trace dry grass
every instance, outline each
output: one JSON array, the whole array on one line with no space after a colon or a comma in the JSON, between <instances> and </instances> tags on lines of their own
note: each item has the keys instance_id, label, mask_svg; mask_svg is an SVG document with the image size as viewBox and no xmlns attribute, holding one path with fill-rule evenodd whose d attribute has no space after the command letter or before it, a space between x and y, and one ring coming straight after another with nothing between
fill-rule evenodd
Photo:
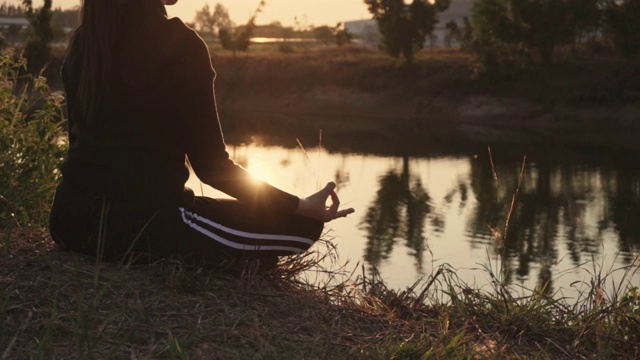
<instances>
[{"instance_id":1,"label":"dry grass","mask_svg":"<svg viewBox=\"0 0 640 360\"><path fill-rule=\"evenodd\" d=\"M46 235L38 230L13 234L16 239L3 248L0 282L3 296L0 302L0 355L2 359L45 358L210 358L231 359L265 358L363 358L376 345L376 338L386 338L394 322L385 314L368 313L354 307L332 303L330 293L294 281L290 276L305 263L303 258L290 260L282 272L257 276L249 271L241 276L232 276L184 266L176 262L159 263L147 266L129 267L112 264L96 263L94 259L56 250ZM394 331L414 331L407 323L395 322Z\"/></svg>"},{"instance_id":2,"label":"dry grass","mask_svg":"<svg viewBox=\"0 0 640 360\"><path fill-rule=\"evenodd\" d=\"M361 278L322 285L313 285L300 280L299 272L319 270L317 265L332 253L329 242L317 252L284 261L276 272L258 275L249 270L236 277L170 262L131 267L107 263L56 249L44 231L19 230L2 246L0 272L0 359L49 358L110 359L395 359L458 358L569 358L612 357L633 358L638 356L638 292L613 300L602 295L602 277L594 276L593 293L585 292L585 301L571 307L540 294L518 297L497 282L491 292L469 287L456 278L454 268L440 267L424 281L402 291L391 291L379 279Z\"/></svg>"}]
</instances>

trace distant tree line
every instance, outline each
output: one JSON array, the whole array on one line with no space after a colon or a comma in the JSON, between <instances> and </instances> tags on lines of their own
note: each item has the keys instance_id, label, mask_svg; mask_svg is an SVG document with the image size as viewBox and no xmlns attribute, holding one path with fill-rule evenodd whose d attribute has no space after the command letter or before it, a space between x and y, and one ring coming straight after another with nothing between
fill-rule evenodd
<instances>
[{"instance_id":1,"label":"distant tree line","mask_svg":"<svg viewBox=\"0 0 640 360\"><path fill-rule=\"evenodd\" d=\"M618 53L630 59L640 54L640 0L473 0L471 8L470 19L465 17L461 26L453 22L446 23L446 27L463 48L476 54L484 71L494 72L524 67L532 63L551 63L555 61L560 48L576 49L580 45L595 47L610 46Z\"/></svg>"},{"instance_id":2,"label":"distant tree line","mask_svg":"<svg viewBox=\"0 0 640 360\"><path fill-rule=\"evenodd\" d=\"M477 55L484 70L493 71L523 67L533 63L551 63L555 61L559 48L577 49L579 45L609 45L626 58L633 58L640 54L640 0L472 0L470 17L464 17L461 24L451 20L444 26L448 33L445 38L456 40L464 50L471 51ZM451 0L363 0L376 21L381 37L381 49L395 57L402 57L409 63L413 62L415 52L422 48L439 21L439 14L448 9Z\"/></svg>"},{"instance_id":3,"label":"distant tree line","mask_svg":"<svg viewBox=\"0 0 640 360\"><path fill-rule=\"evenodd\" d=\"M27 61L28 70L33 73L39 73L51 59L51 43L55 41L65 41L69 32L79 24L78 8L68 10L52 9L52 0L45 0L40 8L34 8L32 0L22 0L20 5L10 5L5 2L0 5L0 16L15 18L25 18L29 25L12 24L2 29L1 44L14 43L20 43L24 44L23 54Z\"/></svg>"},{"instance_id":4,"label":"distant tree line","mask_svg":"<svg viewBox=\"0 0 640 360\"><path fill-rule=\"evenodd\" d=\"M22 6L15 5L11 4L7 4L7 2L6 1L1 4L0 5L0 16L7 17L24 17L25 15L25 8Z\"/></svg>"},{"instance_id":5,"label":"distant tree line","mask_svg":"<svg viewBox=\"0 0 640 360\"><path fill-rule=\"evenodd\" d=\"M314 27L305 25L305 20L295 18L295 26L284 26L279 22L275 22L265 25L256 25L256 18L265 6L265 1L260 1L254 13L245 24L237 25L232 22L227 9L221 3L216 3L213 9L206 3L201 10L197 11L193 25L201 34L218 38L223 48L234 51L247 51L251 43L251 38L258 37L287 39L314 39L323 44L335 43L339 46L349 43L353 37L340 23L334 27L324 26Z\"/></svg>"},{"instance_id":6,"label":"distant tree line","mask_svg":"<svg viewBox=\"0 0 640 360\"><path fill-rule=\"evenodd\" d=\"M58 8L54 9L52 15L52 25L54 28L71 29L75 29L79 24L79 8L75 6L75 8L63 10L64 9Z\"/></svg>"},{"instance_id":7,"label":"distant tree line","mask_svg":"<svg viewBox=\"0 0 640 360\"><path fill-rule=\"evenodd\" d=\"M39 25L34 26L33 20L33 16L41 11L42 8L34 9L30 1L24 2L20 5L7 4L6 1L0 5L0 17L24 18L31 22L29 28L23 29L19 24L12 24L3 29L2 33L4 40L13 43L29 41L37 30L38 27L45 26L46 19L37 20ZM51 41L64 41L71 30L78 26L79 22L79 11L77 7L76 8L63 10L59 7L54 9L48 8L43 13L50 14L49 24L53 35Z\"/></svg>"}]
</instances>

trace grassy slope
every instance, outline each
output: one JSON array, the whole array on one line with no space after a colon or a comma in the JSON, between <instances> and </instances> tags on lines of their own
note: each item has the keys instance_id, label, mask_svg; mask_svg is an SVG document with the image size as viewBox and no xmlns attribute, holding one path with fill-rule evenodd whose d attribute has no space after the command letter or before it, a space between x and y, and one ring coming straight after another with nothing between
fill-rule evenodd
<instances>
[{"instance_id":1,"label":"grassy slope","mask_svg":"<svg viewBox=\"0 0 640 360\"><path fill-rule=\"evenodd\" d=\"M456 280L454 268L440 267L420 285L399 292L391 291L375 279L358 278L333 285L310 286L295 275L304 269L311 269L328 249L318 248L319 253L283 262L278 272L262 275L253 274L249 269L242 275L232 276L184 266L175 261L135 267L98 263L93 259L55 249L43 232L18 230L12 233L0 249L0 358L5 359L48 358L113 359L323 359L524 358L636 358L640 356L638 319L640 304L638 294L623 299L603 297L596 278L594 286L575 307L539 295L515 297L499 285L488 291L472 288ZM453 300L441 300L448 293Z\"/></svg>"}]
</instances>

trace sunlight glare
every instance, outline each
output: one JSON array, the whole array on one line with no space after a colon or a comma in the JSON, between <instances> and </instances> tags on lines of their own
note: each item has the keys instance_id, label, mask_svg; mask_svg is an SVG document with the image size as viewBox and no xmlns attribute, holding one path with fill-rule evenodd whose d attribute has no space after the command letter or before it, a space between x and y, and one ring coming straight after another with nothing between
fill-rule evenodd
<instances>
[{"instance_id":1,"label":"sunlight glare","mask_svg":"<svg viewBox=\"0 0 640 360\"><path fill-rule=\"evenodd\" d=\"M254 156L250 159L248 164L247 169L251 174L254 178L256 182L261 182L263 181L268 183L272 183L274 179L274 172L264 160Z\"/></svg>"}]
</instances>

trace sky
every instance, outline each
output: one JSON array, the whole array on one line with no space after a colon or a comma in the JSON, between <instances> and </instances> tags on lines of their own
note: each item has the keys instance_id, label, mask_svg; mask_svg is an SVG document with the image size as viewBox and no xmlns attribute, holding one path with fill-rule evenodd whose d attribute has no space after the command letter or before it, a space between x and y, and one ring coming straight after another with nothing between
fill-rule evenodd
<instances>
[{"instance_id":1,"label":"sky","mask_svg":"<svg viewBox=\"0 0 640 360\"><path fill-rule=\"evenodd\" d=\"M302 25L316 26L325 25L333 26L339 22L372 18L368 12L363 0L266 0L266 6L261 14L257 18L257 24L267 24L275 21L279 21L286 26L294 25L294 19L297 17ZM242 24L246 22L259 4L259 0L180 0L176 5L168 6L167 11L170 17L177 16L185 22L192 22L196 11L201 9L207 2L212 10L216 3L220 3L228 9L231 19L237 24ZM69 8L79 5L79 0L53 0L53 7ZM42 6L42 0L33 0L35 7ZM10 4L19 4L21 0L5 0Z\"/></svg>"}]
</instances>

